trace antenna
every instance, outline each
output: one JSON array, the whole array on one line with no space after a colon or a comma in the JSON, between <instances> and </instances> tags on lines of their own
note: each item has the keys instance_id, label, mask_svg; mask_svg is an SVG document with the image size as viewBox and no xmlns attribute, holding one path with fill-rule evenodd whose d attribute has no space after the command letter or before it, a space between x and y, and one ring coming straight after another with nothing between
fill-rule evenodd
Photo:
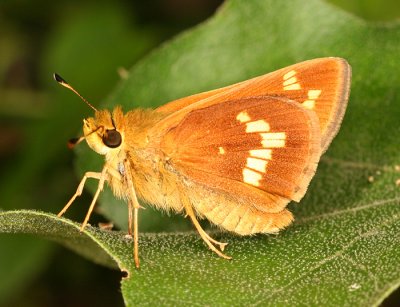
<instances>
[{"instance_id":1,"label":"antenna","mask_svg":"<svg viewBox=\"0 0 400 307\"><path fill-rule=\"evenodd\" d=\"M68 141L67 145L69 149L72 149L78 144L86 138L83 136L78 138L73 138Z\"/></svg>"},{"instance_id":2,"label":"antenna","mask_svg":"<svg viewBox=\"0 0 400 307\"><path fill-rule=\"evenodd\" d=\"M103 129L103 126L101 126L96 129L92 131L85 136L82 136L77 138L73 138L68 141L67 145L69 149L72 149L81 142L87 138L85 137L87 137L93 133L94 133L100 129Z\"/></svg>"},{"instance_id":3,"label":"antenna","mask_svg":"<svg viewBox=\"0 0 400 307\"><path fill-rule=\"evenodd\" d=\"M56 81L61 85L67 88L72 91L77 95L91 108L95 111L97 112L98 110L90 103L70 85L60 76L56 73L54 73L53 76Z\"/></svg>"}]
</instances>

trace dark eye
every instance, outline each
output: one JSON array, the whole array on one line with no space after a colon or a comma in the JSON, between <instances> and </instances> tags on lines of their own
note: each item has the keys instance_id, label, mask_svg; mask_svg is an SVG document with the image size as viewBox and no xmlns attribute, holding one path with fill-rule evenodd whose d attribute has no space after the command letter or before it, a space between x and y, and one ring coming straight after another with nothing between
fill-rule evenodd
<instances>
[{"instance_id":1,"label":"dark eye","mask_svg":"<svg viewBox=\"0 0 400 307\"><path fill-rule=\"evenodd\" d=\"M112 148L114 148L119 147L122 141L121 134L115 129L112 130L106 130L105 134L103 136L103 141L106 146Z\"/></svg>"}]
</instances>

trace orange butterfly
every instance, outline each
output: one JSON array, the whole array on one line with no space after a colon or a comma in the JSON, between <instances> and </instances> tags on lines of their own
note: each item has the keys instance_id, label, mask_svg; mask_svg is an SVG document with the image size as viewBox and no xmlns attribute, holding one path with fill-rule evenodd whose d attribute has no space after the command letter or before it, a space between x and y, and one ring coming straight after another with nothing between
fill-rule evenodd
<instances>
[{"instance_id":1,"label":"orange butterfly","mask_svg":"<svg viewBox=\"0 0 400 307\"><path fill-rule=\"evenodd\" d=\"M320 58L296 64L262 76L222 88L176 100L156 109L135 109L124 114L120 107L116 107L112 113L108 110L97 110L77 93L65 80L55 74L55 78L59 83L75 92L95 110L95 116L84 120L83 130L84 134L75 144L84 139L93 150L105 157L105 164L101 172L86 172L75 194L59 214L61 217L81 192L87 178L99 179L98 187L81 229L86 226L99 194L107 181L116 196L127 200L129 216L129 235L133 232L135 265L139 268L138 245L138 212L140 208L138 198L161 209L170 209L188 215L205 243L221 257L231 259L222 252L226 244L216 241L205 232L197 221L197 217L204 218L224 229L240 235L247 235L259 233L274 233L292 223L293 216L285 207L292 200L298 202L302 199L316 170L321 154L325 152L338 131L347 105L351 75L351 68L345 60L340 58Z\"/></svg>"}]
</instances>

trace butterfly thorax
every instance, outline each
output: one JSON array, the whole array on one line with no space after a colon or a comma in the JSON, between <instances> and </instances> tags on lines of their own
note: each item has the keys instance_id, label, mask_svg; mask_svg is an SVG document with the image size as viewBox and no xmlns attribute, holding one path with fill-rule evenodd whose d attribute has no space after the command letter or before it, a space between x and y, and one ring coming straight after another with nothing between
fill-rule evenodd
<instances>
[{"instance_id":1,"label":"butterfly thorax","mask_svg":"<svg viewBox=\"0 0 400 307\"><path fill-rule=\"evenodd\" d=\"M151 128L165 116L153 110L143 109L135 109L129 112L124 115L120 107L116 107L112 113L106 109L95 113L95 117L84 120L84 124L83 129L86 140L91 149L100 154L105 156L105 166L107 174L107 181L116 196L123 198L129 198L127 176L131 176L133 184L139 198L160 207L165 207L165 188L170 186L169 181L171 180L166 179L164 168L168 159L160 150L159 141L160 135L153 130ZM129 164L129 170L126 168Z\"/></svg>"}]
</instances>

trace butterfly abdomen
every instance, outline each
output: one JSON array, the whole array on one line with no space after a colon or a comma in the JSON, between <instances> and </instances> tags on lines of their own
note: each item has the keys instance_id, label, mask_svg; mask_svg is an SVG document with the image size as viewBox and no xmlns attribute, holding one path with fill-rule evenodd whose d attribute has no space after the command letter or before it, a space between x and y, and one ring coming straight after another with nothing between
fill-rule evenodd
<instances>
[{"instance_id":1,"label":"butterfly abdomen","mask_svg":"<svg viewBox=\"0 0 400 307\"><path fill-rule=\"evenodd\" d=\"M248 235L260 233L275 233L291 224L293 220L293 215L286 209L273 213L263 211L251 206L247 203L240 203L231 199L228 195L224 196L219 193L215 193L208 191L197 195L191 191L190 196L192 204L201 217L205 217L214 224L224 229L240 235Z\"/></svg>"}]
</instances>

